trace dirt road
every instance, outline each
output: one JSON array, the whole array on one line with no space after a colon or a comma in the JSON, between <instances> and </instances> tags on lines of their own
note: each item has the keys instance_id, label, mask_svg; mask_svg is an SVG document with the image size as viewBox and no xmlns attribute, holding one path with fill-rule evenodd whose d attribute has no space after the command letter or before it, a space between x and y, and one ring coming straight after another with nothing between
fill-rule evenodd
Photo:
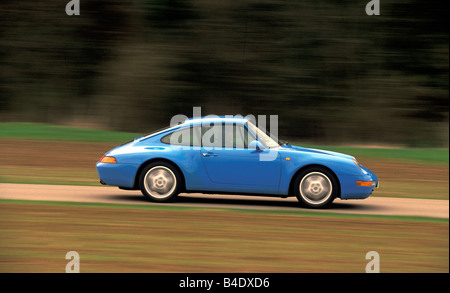
<instances>
[{"instance_id":1,"label":"dirt road","mask_svg":"<svg viewBox=\"0 0 450 293\"><path fill-rule=\"evenodd\" d=\"M15 184L2 183L0 187L0 199L32 200L43 201L92 202L99 203L156 205L190 206L197 207L217 207L235 209L280 210L300 210L296 198L289 198L285 199L273 197L251 196L190 194L181 194L175 202L167 204L153 203L146 201L139 191L127 191L112 187L104 187L53 185ZM337 199L330 208L318 212L326 212L354 214L417 216L441 218L449 219L449 200L412 199L380 197L371 197L364 200L350 200L346 201Z\"/></svg>"}]
</instances>

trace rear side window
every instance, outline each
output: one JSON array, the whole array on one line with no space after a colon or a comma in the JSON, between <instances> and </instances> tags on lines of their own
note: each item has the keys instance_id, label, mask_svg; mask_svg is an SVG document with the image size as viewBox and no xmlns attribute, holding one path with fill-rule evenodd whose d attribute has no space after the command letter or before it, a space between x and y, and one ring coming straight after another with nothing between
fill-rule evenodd
<instances>
[{"instance_id":1,"label":"rear side window","mask_svg":"<svg viewBox=\"0 0 450 293\"><path fill-rule=\"evenodd\" d=\"M190 128L186 128L175 131L161 138L161 142L164 143L173 145L188 146L200 146L200 127L188 127Z\"/></svg>"}]
</instances>

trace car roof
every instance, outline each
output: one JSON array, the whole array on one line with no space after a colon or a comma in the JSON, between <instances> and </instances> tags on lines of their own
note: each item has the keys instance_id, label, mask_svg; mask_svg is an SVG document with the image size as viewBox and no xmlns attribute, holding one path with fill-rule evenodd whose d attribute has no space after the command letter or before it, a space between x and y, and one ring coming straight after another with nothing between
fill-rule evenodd
<instances>
[{"instance_id":1,"label":"car roof","mask_svg":"<svg viewBox=\"0 0 450 293\"><path fill-rule=\"evenodd\" d=\"M235 122L244 123L250 120L249 118L240 116L214 116L210 115L212 116L198 117L190 118L186 119L184 123L182 124L187 124L208 123L215 123L220 122L231 123Z\"/></svg>"},{"instance_id":2,"label":"car roof","mask_svg":"<svg viewBox=\"0 0 450 293\"><path fill-rule=\"evenodd\" d=\"M187 118L184 122L177 125L167 127L160 130L141 137L135 140L141 141L154 136L164 133L172 132L177 130L181 128L188 127L191 125L195 125L203 123L215 123L219 122L232 123L236 122L237 123L244 123L251 120L249 118L240 116L215 116L211 115L209 116L201 117Z\"/></svg>"}]
</instances>

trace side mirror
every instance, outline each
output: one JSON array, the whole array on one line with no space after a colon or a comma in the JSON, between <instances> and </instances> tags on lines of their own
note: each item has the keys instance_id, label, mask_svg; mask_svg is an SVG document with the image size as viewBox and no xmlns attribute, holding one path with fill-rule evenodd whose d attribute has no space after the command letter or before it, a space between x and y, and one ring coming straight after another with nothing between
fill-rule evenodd
<instances>
[{"instance_id":1,"label":"side mirror","mask_svg":"<svg viewBox=\"0 0 450 293\"><path fill-rule=\"evenodd\" d=\"M262 143L256 140L255 140L251 142L249 146L249 149L255 149L257 151L262 151L266 148L262 145Z\"/></svg>"}]
</instances>

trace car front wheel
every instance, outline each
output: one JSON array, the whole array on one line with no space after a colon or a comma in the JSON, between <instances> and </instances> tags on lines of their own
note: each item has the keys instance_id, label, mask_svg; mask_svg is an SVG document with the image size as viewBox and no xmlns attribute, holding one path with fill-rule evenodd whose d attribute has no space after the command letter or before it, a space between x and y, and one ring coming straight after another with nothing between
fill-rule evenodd
<instances>
[{"instance_id":1,"label":"car front wheel","mask_svg":"<svg viewBox=\"0 0 450 293\"><path fill-rule=\"evenodd\" d=\"M170 201L176 197L180 191L180 175L178 171L175 167L168 163L164 162L155 162L145 167L140 176L140 188L144 196L151 201L164 202Z\"/></svg>"},{"instance_id":2,"label":"car front wheel","mask_svg":"<svg viewBox=\"0 0 450 293\"><path fill-rule=\"evenodd\" d=\"M305 170L298 174L294 183L294 191L297 198L302 205L311 208L323 208L330 205L336 197L338 189L338 182L334 175L326 169L317 167L318 168L312 168Z\"/></svg>"}]
</instances>

